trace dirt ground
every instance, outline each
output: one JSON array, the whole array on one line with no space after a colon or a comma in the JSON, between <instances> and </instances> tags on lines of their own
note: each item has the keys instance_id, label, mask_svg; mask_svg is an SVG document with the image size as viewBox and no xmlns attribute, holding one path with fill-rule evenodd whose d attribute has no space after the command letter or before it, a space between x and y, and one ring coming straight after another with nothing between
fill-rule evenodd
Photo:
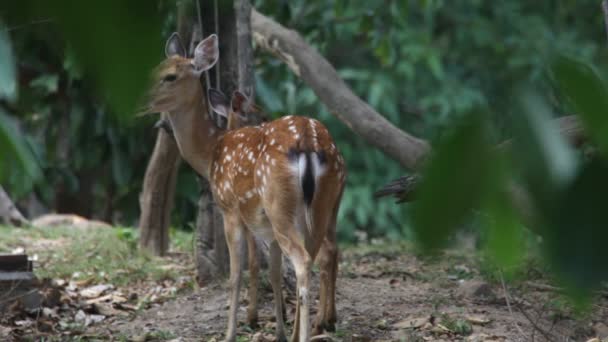
<instances>
[{"instance_id":1,"label":"dirt ground","mask_svg":"<svg viewBox=\"0 0 608 342\"><path fill-rule=\"evenodd\" d=\"M486 282L476 266L477 262L458 253L449 253L434 260L421 258L402 250L384 251L380 247L366 252L350 250L343 253L338 282L337 300L339 319L336 332L327 334L327 339L338 341L586 341L599 336L608 339L608 298L599 295L587 314L573 314L559 293L559 289L551 286L532 266L527 272L528 280L516 282L508 286L509 306L501 282ZM186 341L221 341L227 322L227 289L225 285L215 284L180 296L146 310L128 320L116 320L97 329L104 336L127 336L134 340L143 340L149 336ZM260 299L260 329L253 330L243 325L247 303L245 290L241 294L239 341L273 341L272 295L267 283ZM293 319L293 298L288 297L288 319Z\"/></svg>"},{"instance_id":2,"label":"dirt ground","mask_svg":"<svg viewBox=\"0 0 608 342\"><path fill-rule=\"evenodd\" d=\"M337 291L338 321L336 330L317 340L349 341L608 341L608 292L606 288L596 296L586 311L576 313L557 287L546 276L545 265L532 259L505 282L501 274L483 262L471 248L456 248L431 257L418 255L409 244L382 244L342 248ZM10 234L3 237L4 249L10 251L17 247L41 256L33 268L48 271L53 264L69 266L71 262L83 260L82 254L85 250L98 263L86 263L56 273L41 286L43 301L40 307L18 301L0 314L0 340L59 341L221 341L227 324L228 292L226 280L219 280L203 288L196 287L191 251L176 252L165 258L141 259L114 253L115 268L99 269L106 266L119 244L127 251L130 240L116 240L113 230L100 230L104 235L83 234L69 230L63 235L40 230L37 235L23 236L27 231L7 230ZM274 341L274 326L272 310L272 293L264 271L261 278L259 328L253 329L244 325L246 313L246 283L241 294L238 341ZM294 295L285 289L289 333L294 314ZM156 265L156 278L149 276L153 269L143 269L151 263ZM318 278L315 271L312 294L317 296ZM91 249L106 238L105 248ZM67 249L66 254L57 253L58 249ZM71 249L66 247L72 239ZM91 238L77 240L83 236Z\"/></svg>"}]
</instances>

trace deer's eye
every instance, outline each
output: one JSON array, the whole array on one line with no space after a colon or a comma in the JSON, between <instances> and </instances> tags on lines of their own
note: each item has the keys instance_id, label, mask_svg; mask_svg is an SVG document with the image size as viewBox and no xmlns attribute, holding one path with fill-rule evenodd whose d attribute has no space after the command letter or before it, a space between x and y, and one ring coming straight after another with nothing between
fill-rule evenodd
<instances>
[{"instance_id":1,"label":"deer's eye","mask_svg":"<svg viewBox=\"0 0 608 342\"><path fill-rule=\"evenodd\" d=\"M170 75L165 76L162 81L165 82L172 82L176 80L177 79L177 75L175 74L168 74Z\"/></svg>"}]
</instances>

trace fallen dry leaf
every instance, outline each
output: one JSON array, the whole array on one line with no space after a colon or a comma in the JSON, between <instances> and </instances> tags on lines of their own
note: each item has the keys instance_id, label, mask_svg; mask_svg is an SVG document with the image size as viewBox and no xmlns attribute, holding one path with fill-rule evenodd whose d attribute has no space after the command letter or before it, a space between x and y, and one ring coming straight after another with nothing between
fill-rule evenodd
<instances>
[{"instance_id":1,"label":"fallen dry leaf","mask_svg":"<svg viewBox=\"0 0 608 342\"><path fill-rule=\"evenodd\" d=\"M468 321L473 324L483 325L488 323L491 322L491 319L486 316L482 315L468 315L464 318Z\"/></svg>"},{"instance_id":2,"label":"fallen dry leaf","mask_svg":"<svg viewBox=\"0 0 608 342\"><path fill-rule=\"evenodd\" d=\"M392 325L393 328L398 329L414 329L422 327L425 323L429 322L429 317L427 316L428 317L409 318L398 322Z\"/></svg>"},{"instance_id":3,"label":"fallen dry leaf","mask_svg":"<svg viewBox=\"0 0 608 342\"><path fill-rule=\"evenodd\" d=\"M113 299L113 295L112 294L108 294L100 297L89 299L85 301L85 304L89 305L90 304L94 304L102 302L111 300Z\"/></svg>"},{"instance_id":4,"label":"fallen dry leaf","mask_svg":"<svg viewBox=\"0 0 608 342\"><path fill-rule=\"evenodd\" d=\"M104 284L101 284L97 285L91 286L80 291L80 295L83 297L88 298L95 298L100 297L105 291L113 289L113 285Z\"/></svg>"}]
</instances>

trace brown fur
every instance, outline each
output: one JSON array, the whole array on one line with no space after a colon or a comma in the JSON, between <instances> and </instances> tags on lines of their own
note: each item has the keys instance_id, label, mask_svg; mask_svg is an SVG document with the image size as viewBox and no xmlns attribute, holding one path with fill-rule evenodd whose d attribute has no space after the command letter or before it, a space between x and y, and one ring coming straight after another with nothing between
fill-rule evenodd
<instances>
[{"instance_id":1,"label":"brown fur","mask_svg":"<svg viewBox=\"0 0 608 342\"><path fill-rule=\"evenodd\" d=\"M335 299L335 284L337 273L336 218L344 186L346 174L344 161L326 128L318 120L296 116L289 116L254 127L245 127L224 132L214 127L206 112L206 100L196 72L192 71L190 59L174 56L162 63L157 71L157 82L151 94L151 111L167 111L182 157L202 175L209 179L214 196L223 213L227 241L230 254L231 280L232 287L227 340L236 340L236 321L241 273L242 246L246 238L250 246L250 268L257 274L252 241L250 234L258 235L270 243L271 282L275 296L275 313L277 317L277 340L285 339L280 277L281 252L287 255L293 263L296 271L298 295L293 340L306 341L310 340L309 313L310 272L313 260L318 259L321 269L320 276L321 280L319 308L314 325L314 333L321 333L325 328L331 329L336 320ZM316 178L316 190L309 209L304 206L297 164L287 156L290 150L324 152L323 173ZM249 309L248 320L257 319L255 292ZM305 210L310 210L312 220L310 230L303 228ZM168 83L162 81L167 74L177 74L177 80ZM257 292L257 276L253 277L255 286ZM230 125L239 125L233 121Z\"/></svg>"}]
</instances>

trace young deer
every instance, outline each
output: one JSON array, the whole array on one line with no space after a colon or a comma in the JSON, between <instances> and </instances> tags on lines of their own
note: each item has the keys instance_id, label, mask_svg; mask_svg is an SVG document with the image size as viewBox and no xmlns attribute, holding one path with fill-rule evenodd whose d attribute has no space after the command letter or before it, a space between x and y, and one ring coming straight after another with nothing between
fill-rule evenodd
<instances>
[{"instance_id":1,"label":"young deer","mask_svg":"<svg viewBox=\"0 0 608 342\"><path fill-rule=\"evenodd\" d=\"M225 233L230 255L230 276L231 292L226 339L231 342L236 340L237 316L241 275L241 263L244 241L251 232L268 242L270 247L270 277L275 299L276 333L279 341L286 341L281 292L281 251L293 262L297 279L297 306L292 341L309 341L311 329L309 325L310 276L313 260L319 262L321 279L319 309L314 325L316 334L325 329L332 329L336 320L335 301L335 285L337 273L336 219L345 181L346 172L343 159L325 127L318 120L296 116L289 116L257 126L228 130L217 129L207 112L207 101L214 96L205 94L199 80L201 73L215 65L219 53L216 35L212 35L201 42L195 49L194 58L188 59L178 36L173 34L166 46L167 59L161 63L155 73L156 81L151 91L148 113L167 112L181 155L196 171L209 180L214 197L223 213ZM212 106L217 109L222 105L227 109L227 102L212 100Z\"/></svg>"}]
</instances>

